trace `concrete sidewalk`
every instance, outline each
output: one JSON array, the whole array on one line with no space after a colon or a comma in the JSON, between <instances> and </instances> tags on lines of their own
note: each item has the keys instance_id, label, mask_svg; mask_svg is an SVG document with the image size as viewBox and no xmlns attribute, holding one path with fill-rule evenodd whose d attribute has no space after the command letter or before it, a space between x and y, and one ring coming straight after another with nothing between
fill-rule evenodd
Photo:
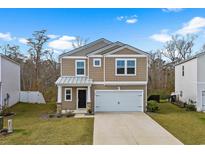
<instances>
[{"instance_id":1,"label":"concrete sidewalk","mask_svg":"<svg viewBox=\"0 0 205 154\"><path fill-rule=\"evenodd\" d=\"M117 112L115 113L96 113L94 123L94 127L93 144L100 145L133 145L137 144L148 145L178 145L182 144L181 142L166 130L144 113L140 112L125 112L121 113Z\"/></svg>"}]
</instances>

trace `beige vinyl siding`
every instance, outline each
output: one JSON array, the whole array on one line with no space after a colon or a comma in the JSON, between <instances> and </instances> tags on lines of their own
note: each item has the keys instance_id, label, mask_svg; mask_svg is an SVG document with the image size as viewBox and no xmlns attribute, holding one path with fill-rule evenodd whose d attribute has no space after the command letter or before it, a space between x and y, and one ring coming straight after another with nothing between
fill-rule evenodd
<instances>
[{"instance_id":1,"label":"beige vinyl siding","mask_svg":"<svg viewBox=\"0 0 205 154\"><path fill-rule=\"evenodd\" d=\"M100 42L92 46L85 49L79 51L70 55L71 56L85 56L89 53L98 49L106 46L107 45L109 44L103 41Z\"/></svg>"},{"instance_id":2,"label":"beige vinyl siding","mask_svg":"<svg viewBox=\"0 0 205 154\"><path fill-rule=\"evenodd\" d=\"M122 47L120 45L116 45L112 47L102 51L96 54L98 55L102 55L107 53L120 47Z\"/></svg>"},{"instance_id":3,"label":"beige vinyl siding","mask_svg":"<svg viewBox=\"0 0 205 154\"><path fill-rule=\"evenodd\" d=\"M87 68L88 62L87 64L87 59L83 59L77 58L76 59L62 58L62 66L61 64L62 70L62 76L75 76L75 61L78 60L85 60L86 62L86 76L88 75L87 71L88 73L88 66Z\"/></svg>"},{"instance_id":4,"label":"beige vinyl siding","mask_svg":"<svg viewBox=\"0 0 205 154\"><path fill-rule=\"evenodd\" d=\"M76 108L76 94L77 96L76 91L76 87L63 87L62 90L62 110L75 110ZM65 95L65 88L71 88L72 90L72 101L65 101L65 97L64 99Z\"/></svg>"},{"instance_id":5,"label":"beige vinyl siding","mask_svg":"<svg viewBox=\"0 0 205 154\"><path fill-rule=\"evenodd\" d=\"M104 72L103 70L104 66L104 63L103 58L99 58L95 57L98 59L101 59L101 67L94 67L93 64L93 59L96 59L93 57L91 58L90 56L89 61L89 78L93 79L93 81L104 81L104 74L103 76Z\"/></svg>"},{"instance_id":6,"label":"beige vinyl siding","mask_svg":"<svg viewBox=\"0 0 205 154\"><path fill-rule=\"evenodd\" d=\"M126 48L123 49L118 51L112 54L116 55L114 54L119 55L133 55L140 54L136 52Z\"/></svg>"},{"instance_id":7,"label":"beige vinyl siding","mask_svg":"<svg viewBox=\"0 0 205 154\"><path fill-rule=\"evenodd\" d=\"M115 73L115 59L117 58L111 57L106 57L105 60L105 65L106 63L105 70L105 80L108 81L146 81L147 76L146 72L147 74L147 64L146 57L139 57L135 58L136 60L137 67L136 68L136 75L134 76L116 76ZM131 57L132 59L134 58L132 57Z\"/></svg>"}]
</instances>

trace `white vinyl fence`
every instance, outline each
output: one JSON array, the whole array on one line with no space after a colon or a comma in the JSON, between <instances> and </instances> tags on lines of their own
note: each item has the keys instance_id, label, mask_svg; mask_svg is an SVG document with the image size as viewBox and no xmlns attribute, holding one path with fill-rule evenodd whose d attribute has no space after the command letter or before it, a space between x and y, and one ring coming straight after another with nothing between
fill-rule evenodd
<instances>
[{"instance_id":1,"label":"white vinyl fence","mask_svg":"<svg viewBox=\"0 0 205 154\"><path fill-rule=\"evenodd\" d=\"M45 104L46 103L44 98L42 94L43 93L41 93L38 91L21 91L20 94L20 102L31 103Z\"/></svg>"}]
</instances>

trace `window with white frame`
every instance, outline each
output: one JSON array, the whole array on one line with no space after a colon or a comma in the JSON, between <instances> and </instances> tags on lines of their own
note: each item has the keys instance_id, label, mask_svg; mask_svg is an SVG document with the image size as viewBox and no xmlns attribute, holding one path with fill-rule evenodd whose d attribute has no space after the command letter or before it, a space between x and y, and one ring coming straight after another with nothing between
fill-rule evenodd
<instances>
[{"instance_id":1,"label":"window with white frame","mask_svg":"<svg viewBox=\"0 0 205 154\"><path fill-rule=\"evenodd\" d=\"M99 58L94 58L93 61L93 66L96 67L101 67L101 59Z\"/></svg>"},{"instance_id":2,"label":"window with white frame","mask_svg":"<svg viewBox=\"0 0 205 154\"><path fill-rule=\"evenodd\" d=\"M65 100L66 101L72 101L72 89L70 88L65 88L65 98L64 96Z\"/></svg>"},{"instance_id":3,"label":"window with white frame","mask_svg":"<svg viewBox=\"0 0 205 154\"><path fill-rule=\"evenodd\" d=\"M75 65L76 72L76 76L85 76L85 60L76 60L76 67Z\"/></svg>"},{"instance_id":4,"label":"window with white frame","mask_svg":"<svg viewBox=\"0 0 205 154\"><path fill-rule=\"evenodd\" d=\"M115 65L116 71L116 75L136 75L136 59L116 59L116 67Z\"/></svg>"}]
</instances>

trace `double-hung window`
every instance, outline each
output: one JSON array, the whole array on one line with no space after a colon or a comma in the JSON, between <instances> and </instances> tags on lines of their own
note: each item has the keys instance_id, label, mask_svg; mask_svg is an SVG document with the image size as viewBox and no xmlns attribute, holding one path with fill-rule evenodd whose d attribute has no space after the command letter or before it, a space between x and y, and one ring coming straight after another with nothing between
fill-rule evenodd
<instances>
[{"instance_id":1,"label":"double-hung window","mask_svg":"<svg viewBox=\"0 0 205 154\"><path fill-rule=\"evenodd\" d=\"M65 97L64 95L65 101L72 101L72 89L70 88L65 88Z\"/></svg>"},{"instance_id":2,"label":"double-hung window","mask_svg":"<svg viewBox=\"0 0 205 154\"><path fill-rule=\"evenodd\" d=\"M76 76L85 76L85 60L76 60L76 67L75 65L76 69L75 72L76 70Z\"/></svg>"},{"instance_id":3,"label":"double-hung window","mask_svg":"<svg viewBox=\"0 0 205 154\"><path fill-rule=\"evenodd\" d=\"M125 74L125 60L117 60L117 73L118 75L123 74Z\"/></svg>"},{"instance_id":4,"label":"double-hung window","mask_svg":"<svg viewBox=\"0 0 205 154\"><path fill-rule=\"evenodd\" d=\"M136 75L136 59L116 59L116 67L115 65L116 71L116 75L129 75L127 76L132 75Z\"/></svg>"}]
</instances>

